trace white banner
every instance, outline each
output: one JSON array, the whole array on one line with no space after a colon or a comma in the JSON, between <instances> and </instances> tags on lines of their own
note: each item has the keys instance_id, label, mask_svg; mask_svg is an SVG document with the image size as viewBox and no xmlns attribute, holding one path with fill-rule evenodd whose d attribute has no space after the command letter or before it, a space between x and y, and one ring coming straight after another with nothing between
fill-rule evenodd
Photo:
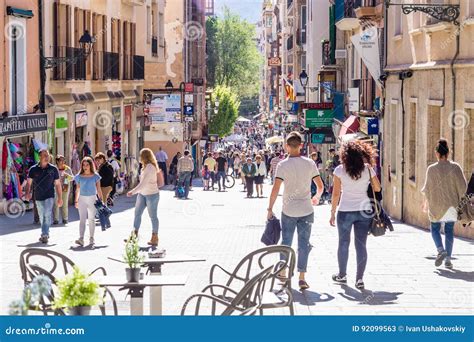
<instances>
[{"instance_id":1,"label":"white banner","mask_svg":"<svg viewBox=\"0 0 474 342\"><path fill-rule=\"evenodd\" d=\"M349 112L358 112L360 107L359 106L359 88L348 88L348 96Z\"/></svg>"},{"instance_id":2,"label":"white banner","mask_svg":"<svg viewBox=\"0 0 474 342\"><path fill-rule=\"evenodd\" d=\"M358 53L361 57L369 72L377 83L380 85L379 80L381 73L379 49L379 45L378 30L376 27L373 27L351 37L351 40Z\"/></svg>"}]
</instances>

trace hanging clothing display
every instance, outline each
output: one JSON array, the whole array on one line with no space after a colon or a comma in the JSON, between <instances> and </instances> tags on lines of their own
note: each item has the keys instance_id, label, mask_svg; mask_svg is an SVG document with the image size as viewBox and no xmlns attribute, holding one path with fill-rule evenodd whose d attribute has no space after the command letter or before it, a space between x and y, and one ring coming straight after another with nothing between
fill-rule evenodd
<instances>
[{"instance_id":1,"label":"hanging clothing display","mask_svg":"<svg viewBox=\"0 0 474 342\"><path fill-rule=\"evenodd\" d=\"M121 137L121 133L117 131L114 130L112 133L112 150L117 160L121 160L121 144L122 146Z\"/></svg>"}]
</instances>

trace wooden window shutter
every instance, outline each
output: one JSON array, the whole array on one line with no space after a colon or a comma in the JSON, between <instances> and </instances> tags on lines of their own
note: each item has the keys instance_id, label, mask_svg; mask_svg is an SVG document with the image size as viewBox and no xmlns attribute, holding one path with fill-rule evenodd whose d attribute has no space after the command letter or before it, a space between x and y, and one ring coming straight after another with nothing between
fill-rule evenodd
<instances>
[{"instance_id":1,"label":"wooden window shutter","mask_svg":"<svg viewBox=\"0 0 474 342\"><path fill-rule=\"evenodd\" d=\"M53 5L53 27L55 27L55 30L53 34L53 52L55 57L59 56L58 55L59 37L59 30L60 26L59 22L59 6L58 2L54 2Z\"/></svg>"}]
</instances>

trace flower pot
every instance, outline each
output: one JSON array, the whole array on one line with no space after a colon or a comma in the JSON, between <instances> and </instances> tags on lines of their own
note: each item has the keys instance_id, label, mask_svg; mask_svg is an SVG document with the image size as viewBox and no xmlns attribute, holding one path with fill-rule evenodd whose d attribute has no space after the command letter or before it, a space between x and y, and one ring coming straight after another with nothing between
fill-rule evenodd
<instances>
[{"instance_id":1,"label":"flower pot","mask_svg":"<svg viewBox=\"0 0 474 342\"><path fill-rule=\"evenodd\" d=\"M75 307L70 307L69 310L69 315L74 316L86 316L90 315L91 307L92 306L77 306Z\"/></svg>"},{"instance_id":2,"label":"flower pot","mask_svg":"<svg viewBox=\"0 0 474 342\"><path fill-rule=\"evenodd\" d=\"M126 273L126 278L127 282L139 282L141 268L127 268L125 269Z\"/></svg>"}]
</instances>

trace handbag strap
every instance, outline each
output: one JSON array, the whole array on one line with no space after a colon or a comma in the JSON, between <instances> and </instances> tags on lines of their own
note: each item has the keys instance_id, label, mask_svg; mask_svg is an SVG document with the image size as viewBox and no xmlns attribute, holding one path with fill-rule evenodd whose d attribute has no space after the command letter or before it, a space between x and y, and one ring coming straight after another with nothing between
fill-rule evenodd
<instances>
[{"instance_id":1,"label":"handbag strap","mask_svg":"<svg viewBox=\"0 0 474 342\"><path fill-rule=\"evenodd\" d=\"M380 213L379 213L377 200L374 189L372 182L372 175L370 169L370 165L368 168L369 176L369 180L370 182L373 195L374 202L375 206L375 210L377 218L380 219Z\"/></svg>"}]
</instances>

